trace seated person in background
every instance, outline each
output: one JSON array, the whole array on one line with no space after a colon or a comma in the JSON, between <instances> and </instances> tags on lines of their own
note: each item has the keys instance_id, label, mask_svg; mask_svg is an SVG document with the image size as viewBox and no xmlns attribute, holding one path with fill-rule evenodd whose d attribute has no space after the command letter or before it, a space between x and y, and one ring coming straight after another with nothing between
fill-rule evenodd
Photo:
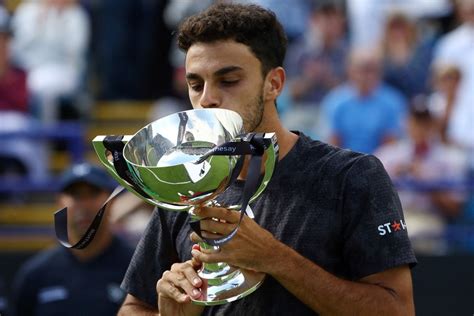
<instances>
[{"instance_id":1,"label":"seated person in background","mask_svg":"<svg viewBox=\"0 0 474 316\"><path fill-rule=\"evenodd\" d=\"M333 3L324 2L320 4L314 4L311 13L307 29L299 39L288 48L288 55L286 59L286 66L288 78L290 94L296 106L297 105L317 107L324 96L333 88L342 82L345 78L345 63L348 51L348 47L346 39L344 13L341 7Z\"/></svg>"},{"instance_id":2,"label":"seated person in background","mask_svg":"<svg viewBox=\"0 0 474 316\"><path fill-rule=\"evenodd\" d=\"M325 120L329 125L329 142L337 146L365 153L372 153L381 145L397 139L402 133L402 122L406 112L406 105L403 96L396 90L384 84L381 80L382 65L380 56L375 50L356 48L350 53L348 65L349 81L331 91L329 95L323 100L322 109Z\"/></svg>"},{"instance_id":3,"label":"seated person in background","mask_svg":"<svg viewBox=\"0 0 474 316\"><path fill-rule=\"evenodd\" d=\"M0 6L0 175L11 177L21 175L26 175L33 180L41 180L45 178L47 160L45 147L40 141L22 137L12 137L9 133L31 133L34 127L34 123L28 109L29 96L27 88L27 81L25 72L13 66L10 62L10 42L11 38L10 19L8 12L4 8Z\"/></svg>"},{"instance_id":4,"label":"seated person in background","mask_svg":"<svg viewBox=\"0 0 474 316\"><path fill-rule=\"evenodd\" d=\"M449 142L448 131L450 125L452 125L452 114L455 107L457 107L458 102L458 91L462 78L461 70L457 66L448 64L438 64L433 66L433 85L434 90L429 99L429 103L428 105L430 110L438 121L441 137L444 142Z\"/></svg>"},{"instance_id":5,"label":"seated person in background","mask_svg":"<svg viewBox=\"0 0 474 316\"><path fill-rule=\"evenodd\" d=\"M36 1L24 1L17 8L13 17L12 26L14 37L12 48L12 56L15 62L28 73L28 88L33 98L34 111L44 123L54 122L58 117L59 101L61 97L70 96L78 92L85 69L85 55L89 38L89 21L85 11L75 0L40 0Z\"/></svg>"},{"instance_id":6,"label":"seated person in background","mask_svg":"<svg viewBox=\"0 0 474 316\"><path fill-rule=\"evenodd\" d=\"M279 98L278 103L279 111L283 109L282 97L287 97L289 105L281 117L285 126L292 130L299 130L319 140L324 136L319 132L324 124L321 119L320 110L320 103L327 93L345 80L345 62L347 58L348 50L347 38L345 30L345 21L343 9L340 5L326 1L312 4L307 30L288 47L288 54L285 60L288 79L287 87Z\"/></svg>"},{"instance_id":7,"label":"seated person in background","mask_svg":"<svg viewBox=\"0 0 474 316\"><path fill-rule=\"evenodd\" d=\"M447 132L449 141L465 148L474 153L474 82L474 0L454 0L460 21L460 25L457 28L441 37L435 50L434 65L445 64L456 65L462 74L462 79L457 90L456 97L456 103L450 115L450 123ZM474 160L474 156L470 158ZM471 167L474 167L474 162Z\"/></svg>"},{"instance_id":8,"label":"seated person in background","mask_svg":"<svg viewBox=\"0 0 474 316\"><path fill-rule=\"evenodd\" d=\"M405 97L409 99L419 94L427 93L428 87L429 68L432 58L434 42L433 38L423 38L417 29L416 22L406 14L401 12L393 12L387 17L387 21L385 25L385 33L381 42L381 48L383 56L383 77L385 82L390 85L399 90Z\"/></svg>"},{"instance_id":9,"label":"seated person in background","mask_svg":"<svg viewBox=\"0 0 474 316\"><path fill-rule=\"evenodd\" d=\"M41 252L25 263L16 276L14 284L13 307L15 315L101 315L116 315L116 314L126 294L120 289L120 284L133 252L129 245L114 235L107 216L105 216L93 241L87 248L80 250L67 248L60 246ZM68 226L71 240L77 240L84 234L95 215L111 193L115 185L106 172L99 167L84 163L74 166L62 175L58 200L61 207L68 206Z\"/></svg>"},{"instance_id":10,"label":"seated person in background","mask_svg":"<svg viewBox=\"0 0 474 316\"><path fill-rule=\"evenodd\" d=\"M431 254L444 254L447 249L447 243L443 236L445 225L450 221L460 216L466 196L454 187L446 186L450 183L458 184L462 182L467 174L467 158L462 151L441 142L437 128L436 122L427 108L423 98L419 96L414 100L408 120L408 138L395 143L382 146L375 154L383 163L387 171L394 181L399 183L399 195L402 203L407 224L410 228L409 232L415 251Z\"/></svg>"}]
</instances>

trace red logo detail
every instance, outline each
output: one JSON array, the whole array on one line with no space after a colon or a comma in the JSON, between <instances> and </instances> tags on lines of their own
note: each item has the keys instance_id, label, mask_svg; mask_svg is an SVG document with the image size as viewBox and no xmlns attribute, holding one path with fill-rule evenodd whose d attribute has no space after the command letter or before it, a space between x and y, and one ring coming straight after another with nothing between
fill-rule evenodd
<instances>
[{"instance_id":1,"label":"red logo detail","mask_svg":"<svg viewBox=\"0 0 474 316\"><path fill-rule=\"evenodd\" d=\"M397 231L401 230L401 226L399 222L398 224L395 220L392 225L391 223L391 226L393 230L393 231Z\"/></svg>"}]
</instances>

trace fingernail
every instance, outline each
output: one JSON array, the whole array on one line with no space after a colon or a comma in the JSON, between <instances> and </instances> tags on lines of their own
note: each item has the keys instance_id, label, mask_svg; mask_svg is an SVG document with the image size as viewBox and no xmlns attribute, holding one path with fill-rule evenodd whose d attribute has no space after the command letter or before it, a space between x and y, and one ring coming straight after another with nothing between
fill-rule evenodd
<instances>
[{"instance_id":1,"label":"fingernail","mask_svg":"<svg viewBox=\"0 0 474 316\"><path fill-rule=\"evenodd\" d=\"M191 252L192 256L196 257L197 256L199 255L199 251L195 249L192 249Z\"/></svg>"},{"instance_id":2,"label":"fingernail","mask_svg":"<svg viewBox=\"0 0 474 316\"><path fill-rule=\"evenodd\" d=\"M194 286L195 285L199 284L200 280L199 278L194 278L193 281Z\"/></svg>"},{"instance_id":3,"label":"fingernail","mask_svg":"<svg viewBox=\"0 0 474 316\"><path fill-rule=\"evenodd\" d=\"M194 289L192 292L193 296L197 296L201 294L200 293L197 289Z\"/></svg>"}]
</instances>

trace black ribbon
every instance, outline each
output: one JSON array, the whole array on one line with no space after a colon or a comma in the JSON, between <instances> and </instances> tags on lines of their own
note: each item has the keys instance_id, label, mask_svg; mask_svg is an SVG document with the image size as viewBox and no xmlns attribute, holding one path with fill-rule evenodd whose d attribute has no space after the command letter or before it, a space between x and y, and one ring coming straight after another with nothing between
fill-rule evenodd
<instances>
[{"instance_id":1,"label":"black ribbon","mask_svg":"<svg viewBox=\"0 0 474 316\"><path fill-rule=\"evenodd\" d=\"M242 195L240 212L240 217L238 222L232 231L227 235L221 238L211 239L203 237L200 226L200 220L191 221L190 225L194 232L206 243L213 246L220 246L230 241L237 232L245 213L251 198L258 188L262 158L266 148L268 148L268 145L263 138L264 134L254 134L252 133L243 138L243 142L228 142L214 148L204 155L206 158L212 155L240 155L251 154L247 176ZM231 183L235 181L240 171L239 167L239 172L235 172L232 176ZM244 161L242 156L239 162ZM201 162L206 160L201 158Z\"/></svg>"},{"instance_id":2,"label":"black ribbon","mask_svg":"<svg viewBox=\"0 0 474 316\"><path fill-rule=\"evenodd\" d=\"M113 157L113 162L114 168L119 176L124 180L136 191L141 195L146 198L151 198L142 188L137 177L134 176L129 169L126 161L123 156L123 150L125 146L122 140L124 135L119 135L117 136L113 135L111 136L106 136L103 141L104 147L112 153Z\"/></svg>"},{"instance_id":3,"label":"black ribbon","mask_svg":"<svg viewBox=\"0 0 474 316\"><path fill-rule=\"evenodd\" d=\"M67 207L64 208L55 212L54 217L55 232L58 240L64 247L72 249L83 249L89 245L92 240L93 240L102 220L109 202L118 195L123 192L124 188L118 185L112 193L104 203L95 216L91 224L88 228L85 234L81 237L79 241L74 244L70 244L69 238L67 220Z\"/></svg>"}]
</instances>

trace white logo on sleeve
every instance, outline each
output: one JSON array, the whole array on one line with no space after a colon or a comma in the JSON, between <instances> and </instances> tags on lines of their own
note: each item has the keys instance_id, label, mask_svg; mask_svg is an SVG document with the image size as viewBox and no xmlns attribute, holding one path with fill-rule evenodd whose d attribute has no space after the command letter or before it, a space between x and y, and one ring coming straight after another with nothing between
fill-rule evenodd
<instances>
[{"instance_id":1,"label":"white logo on sleeve","mask_svg":"<svg viewBox=\"0 0 474 316\"><path fill-rule=\"evenodd\" d=\"M388 222L378 226L378 232L380 236L385 236L383 235L391 234L398 231L406 230L407 226L404 220L400 219L398 222L395 220L392 222Z\"/></svg>"},{"instance_id":2,"label":"white logo on sleeve","mask_svg":"<svg viewBox=\"0 0 474 316\"><path fill-rule=\"evenodd\" d=\"M68 294L68 290L65 288L61 286L52 286L54 287L49 287L41 289L38 294L38 302L43 304L46 303L67 299L69 295Z\"/></svg>"}]
</instances>

